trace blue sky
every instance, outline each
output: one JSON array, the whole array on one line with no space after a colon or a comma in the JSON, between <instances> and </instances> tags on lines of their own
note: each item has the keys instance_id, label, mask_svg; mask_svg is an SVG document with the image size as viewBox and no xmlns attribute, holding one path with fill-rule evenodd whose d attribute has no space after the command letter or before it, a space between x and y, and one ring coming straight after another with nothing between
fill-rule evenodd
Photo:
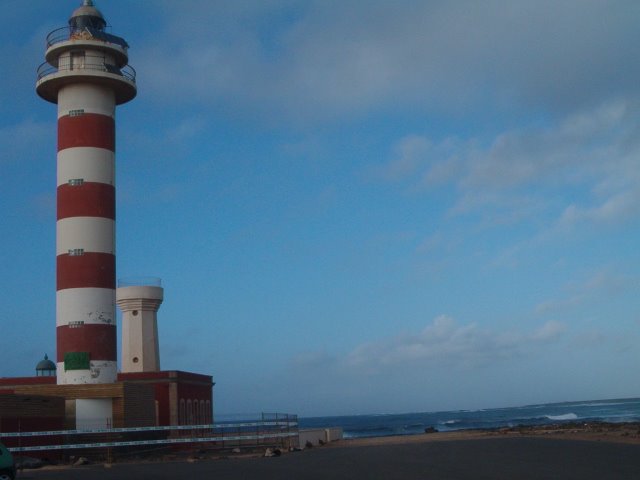
<instances>
[{"instance_id":1,"label":"blue sky","mask_svg":"<svg viewBox=\"0 0 640 480\"><path fill-rule=\"evenodd\" d=\"M447 410L640 395L640 315L638 311L640 207L640 64L637 59L640 4L632 1L399 1L143 1L103 0L97 4L114 30L130 43L130 62L138 74L139 97L117 111L117 276L161 276L166 297L159 314L162 367L213 374L217 413L284 411L310 415ZM43 354L55 351L55 184L56 110L34 94L35 70L44 59L44 39L49 31L63 25L79 1L6 0L1 4L0 157L2 271L0 282L1 376L29 375Z\"/></svg>"}]
</instances>

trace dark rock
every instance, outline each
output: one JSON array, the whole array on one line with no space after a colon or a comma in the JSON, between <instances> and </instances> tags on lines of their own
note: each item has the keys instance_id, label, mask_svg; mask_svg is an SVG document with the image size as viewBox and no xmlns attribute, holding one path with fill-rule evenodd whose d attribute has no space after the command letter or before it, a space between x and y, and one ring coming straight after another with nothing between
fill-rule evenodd
<instances>
[{"instance_id":1,"label":"dark rock","mask_svg":"<svg viewBox=\"0 0 640 480\"><path fill-rule=\"evenodd\" d=\"M85 457L79 457L73 464L73 466L78 466L87 465L90 463L88 459Z\"/></svg>"},{"instance_id":2,"label":"dark rock","mask_svg":"<svg viewBox=\"0 0 640 480\"><path fill-rule=\"evenodd\" d=\"M439 430L432 426L431 426L424 428L424 433L430 434L431 433L437 433L438 431Z\"/></svg>"},{"instance_id":3,"label":"dark rock","mask_svg":"<svg viewBox=\"0 0 640 480\"><path fill-rule=\"evenodd\" d=\"M36 469L41 468L45 463L40 459L35 458L31 457L17 457L15 460L15 464L17 468L22 469Z\"/></svg>"},{"instance_id":4,"label":"dark rock","mask_svg":"<svg viewBox=\"0 0 640 480\"><path fill-rule=\"evenodd\" d=\"M268 448L265 450L264 457L277 457L281 456L282 452L279 448Z\"/></svg>"}]
</instances>

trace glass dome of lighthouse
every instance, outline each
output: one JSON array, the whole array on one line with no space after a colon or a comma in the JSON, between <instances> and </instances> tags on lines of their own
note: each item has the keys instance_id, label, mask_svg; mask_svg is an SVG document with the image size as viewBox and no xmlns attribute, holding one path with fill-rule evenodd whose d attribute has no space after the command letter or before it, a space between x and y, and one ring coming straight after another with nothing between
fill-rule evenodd
<instances>
[{"instance_id":1,"label":"glass dome of lighthouse","mask_svg":"<svg viewBox=\"0 0 640 480\"><path fill-rule=\"evenodd\" d=\"M81 6L74 10L68 22L71 27L77 29L83 29L87 28L99 30L104 30L107 24L102 14L95 6L93 0L84 0Z\"/></svg>"}]
</instances>

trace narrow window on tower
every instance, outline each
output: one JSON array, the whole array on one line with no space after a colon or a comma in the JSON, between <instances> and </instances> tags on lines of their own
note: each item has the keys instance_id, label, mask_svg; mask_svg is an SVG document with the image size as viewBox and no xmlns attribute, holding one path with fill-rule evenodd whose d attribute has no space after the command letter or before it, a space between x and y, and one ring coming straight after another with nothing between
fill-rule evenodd
<instances>
[{"instance_id":1,"label":"narrow window on tower","mask_svg":"<svg viewBox=\"0 0 640 480\"><path fill-rule=\"evenodd\" d=\"M83 184L84 182L85 181L81 178L76 178L78 179L69 179L68 184L71 186L79 186Z\"/></svg>"},{"instance_id":2,"label":"narrow window on tower","mask_svg":"<svg viewBox=\"0 0 640 480\"><path fill-rule=\"evenodd\" d=\"M83 69L85 66L85 52L83 51L75 51L71 52L71 63L70 68L71 70L78 69Z\"/></svg>"},{"instance_id":3,"label":"narrow window on tower","mask_svg":"<svg viewBox=\"0 0 640 480\"><path fill-rule=\"evenodd\" d=\"M80 256L84 254L84 249L80 248L75 248L77 249L69 249L68 251L68 255L71 256Z\"/></svg>"},{"instance_id":4,"label":"narrow window on tower","mask_svg":"<svg viewBox=\"0 0 640 480\"><path fill-rule=\"evenodd\" d=\"M85 113L84 109L71 109L73 110L69 110L69 116L71 117L80 116L84 114Z\"/></svg>"}]
</instances>

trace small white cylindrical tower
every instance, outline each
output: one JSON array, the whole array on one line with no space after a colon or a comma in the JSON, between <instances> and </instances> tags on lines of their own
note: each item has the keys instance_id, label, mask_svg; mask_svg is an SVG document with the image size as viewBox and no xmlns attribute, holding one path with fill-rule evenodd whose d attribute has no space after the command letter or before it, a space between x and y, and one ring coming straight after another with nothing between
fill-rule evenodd
<instances>
[{"instance_id":1,"label":"small white cylindrical tower","mask_svg":"<svg viewBox=\"0 0 640 480\"><path fill-rule=\"evenodd\" d=\"M121 369L122 373L137 372L151 372L160 371L160 363L157 321L157 312L163 300L163 290L159 279L144 279L147 281L134 281L128 280L120 281L116 294L116 302L122 313L122 342Z\"/></svg>"},{"instance_id":2,"label":"small white cylindrical tower","mask_svg":"<svg viewBox=\"0 0 640 480\"><path fill-rule=\"evenodd\" d=\"M58 105L57 185L56 312L57 338L57 383L62 384L109 383L117 380L117 344L115 308L115 106L129 101L136 96L135 72L128 64L128 45L124 39L109 33L106 21L91 0L85 0L72 14L66 26L53 31L47 36L46 62L39 67L36 91L41 98Z\"/></svg>"}]
</instances>

